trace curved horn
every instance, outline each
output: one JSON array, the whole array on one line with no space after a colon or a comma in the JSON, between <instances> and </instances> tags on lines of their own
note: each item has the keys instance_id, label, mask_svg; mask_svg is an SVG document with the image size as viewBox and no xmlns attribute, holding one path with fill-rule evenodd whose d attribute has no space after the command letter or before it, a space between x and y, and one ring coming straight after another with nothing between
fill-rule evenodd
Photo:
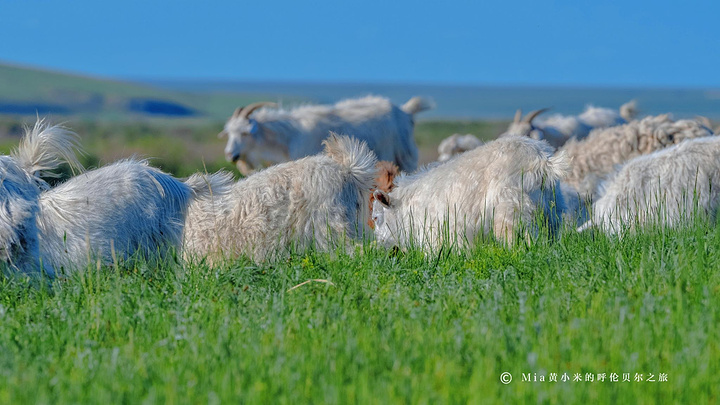
<instances>
[{"instance_id":1,"label":"curved horn","mask_svg":"<svg viewBox=\"0 0 720 405\"><path fill-rule=\"evenodd\" d=\"M240 117L244 118L248 118L251 113L255 110L262 107L269 106L273 107L277 107L277 104L273 102L258 102L250 104L249 105L243 108L240 114Z\"/></svg>"},{"instance_id":2,"label":"curved horn","mask_svg":"<svg viewBox=\"0 0 720 405\"><path fill-rule=\"evenodd\" d=\"M712 124L709 118L708 117L696 115L695 118L696 121L708 128L712 128Z\"/></svg>"},{"instance_id":3,"label":"curved horn","mask_svg":"<svg viewBox=\"0 0 720 405\"><path fill-rule=\"evenodd\" d=\"M550 109L551 108L544 108L539 110L531 111L523 120L523 122L530 124L532 124L533 118L534 120L537 116Z\"/></svg>"},{"instance_id":4,"label":"curved horn","mask_svg":"<svg viewBox=\"0 0 720 405\"><path fill-rule=\"evenodd\" d=\"M517 124L521 122L522 116L522 110L520 109L518 109L515 114L513 121L514 124Z\"/></svg>"},{"instance_id":5,"label":"curved horn","mask_svg":"<svg viewBox=\"0 0 720 405\"><path fill-rule=\"evenodd\" d=\"M232 118L236 118L236 117L240 116L241 113L244 108L245 107L241 107L243 106L236 108L236 109L232 115Z\"/></svg>"}]
</instances>

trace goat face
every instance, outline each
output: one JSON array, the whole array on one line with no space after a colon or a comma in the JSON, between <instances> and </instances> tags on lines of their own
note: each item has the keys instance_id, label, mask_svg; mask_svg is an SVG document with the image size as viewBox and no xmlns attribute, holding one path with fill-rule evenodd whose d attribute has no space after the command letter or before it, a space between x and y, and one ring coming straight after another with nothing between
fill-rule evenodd
<instances>
[{"instance_id":1,"label":"goat face","mask_svg":"<svg viewBox=\"0 0 720 405\"><path fill-rule=\"evenodd\" d=\"M288 146L274 140L274 134L270 131L265 129L255 121L251 119L249 124L241 127L238 131L232 132L226 131L229 137L225 152L227 160L236 164L239 171L246 176L257 170L291 160L288 151Z\"/></svg>"},{"instance_id":2,"label":"goat face","mask_svg":"<svg viewBox=\"0 0 720 405\"><path fill-rule=\"evenodd\" d=\"M237 108L226 124L223 131L219 134L220 138L227 136L228 141L224 152L227 160L237 165L241 172L246 175L254 168L260 167L264 161L269 161L273 164L287 161L287 158L279 158L277 148L277 144L268 139L268 131L264 131L260 123L250 116L256 110L263 107L277 107L276 103L264 102L259 102Z\"/></svg>"},{"instance_id":3,"label":"goat face","mask_svg":"<svg viewBox=\"0 0 720 405\"><path fill-rule=\"evenodd\" d=\"M227 134L228 140L225 150L226 159L235 164L240 172L246 176L250 174L255 170L285 162L290 160L287 146L275 141L273 134L253 119L236 119L229 121L221 135Z\"/></svg>"},{"instance_id":4,"label":"goat face","mask_svg":"<svg viewBox=\"0 0 720 405\"><path fill-rule=\"evenodd\" d=\"M395 221L395 213L391 205L388 194L380 190L375 190L373 194L374 200L372 210L372 217L375 227L374 227L376 238L379 243L387 247L392 247L397 244L394 230L390 227L390 223Z\"/></svg>"},{"instance_id":5,"label":"goat face","mask_svg":"<svg viewBox=\"0 0 720 405\"><path fill-rule=\"evenodd\" d=\"M254 148L259 130L257 120L240 117L236 117L230 119L226 124L223 131L219 135L219 137L227 136L228 140L224 151L227 161L235 163L246 155Z\"/></svg>"},{"instance_id":6,"label":"goat face","mask_svg":"<svg viewBox=\"0 0 720 405\"><path fill-rule=\"evenodd\" d=\"M227 161L234 163L240 172L246 176L254 172L255 170L288 161L289 157L284 152L287 148L272 141L267 135L267 131L264 131L259 123L253 119L241 118L231 119L225 126L225 130L219 136L228 136L228 141L225 150L225 154Z\"/></svg>"}]
</instances>

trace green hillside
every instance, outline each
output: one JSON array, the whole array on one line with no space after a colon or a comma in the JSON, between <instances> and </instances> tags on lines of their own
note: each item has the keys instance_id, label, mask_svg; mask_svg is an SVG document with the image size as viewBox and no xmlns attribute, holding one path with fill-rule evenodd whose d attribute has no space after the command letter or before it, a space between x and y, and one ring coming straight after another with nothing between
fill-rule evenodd
<instances>
[{"instance_id":1,"label":"green hillside","mask_svg":"<svg viewBox=\"0 0 720 405\"><path fill-rule=\"evenodd\" d=\"M84 118L114 121L124 120L177 118L206 121L224 120L237 106L256 101L273 99L268 95L247 93L219 93L205 92L201 93L179 92L121 81L54 72L30 68L0 64L0 115L20 116L24 115L47 114L67 116L80 116Z\"/></svg>"}]
</instances>

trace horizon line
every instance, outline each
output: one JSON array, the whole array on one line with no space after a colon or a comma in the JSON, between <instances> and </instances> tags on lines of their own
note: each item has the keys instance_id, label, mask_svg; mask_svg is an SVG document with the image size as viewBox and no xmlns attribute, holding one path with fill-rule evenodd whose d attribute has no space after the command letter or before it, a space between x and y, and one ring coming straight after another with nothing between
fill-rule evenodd
<instances>
[{"instance_id":1,"label":"horizon line","mask_svg":"<svg viewBox=\"0 0 720 405\"><path fill-rule=\"evenodd\" d=\"M506 83L479 82L431 81L404 81L382 80L338 79L325 80L315 79L221 78L195 77L177 77L165 78L153 76L114 76L41 66L0 59L0 66L4 65L12 68L25 69L91 79L145 84L162 83L176 84L189 83L220 84L291 85L359 86L388 86L409 87L416 86L442 88L486 88L509 89L546 89L591 90L674 90L720 91L720 85L702 85L640 84L553 83L524 83L520 82Z\"/></svg>"}]
</instances>

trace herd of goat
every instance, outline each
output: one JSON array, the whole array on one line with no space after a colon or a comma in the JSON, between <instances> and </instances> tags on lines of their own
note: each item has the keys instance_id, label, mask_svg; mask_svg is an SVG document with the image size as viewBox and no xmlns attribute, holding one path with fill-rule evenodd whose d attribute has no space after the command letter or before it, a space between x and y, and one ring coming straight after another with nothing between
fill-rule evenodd
<instances>
[{"instance_id":1,"label":"herd of goat","mask_svg":"<svg viewBox=\"0 0 720 405\"><path fill-rule=\"evenodd\" d=\"M620 233L653 223L675 226L701 212L713 218L720 202L720 142L705 120L673 120L669 115L649 116L639 119L633 101L616 110L588 107L580 116L542 115L542 109L523 117L520 110L506 132L486 144L472 135L453 135L439 144L439 161L418 169L418 149L414 140L414 115L433 107L431 102L416 96L399 108L383 97L370 96L329 105L311 105L288 110L271 103L256 103L236 110L219 135L228 138L225 154L246 177L236 182L228 172L197 173L182 182L141 160L127 159L86 172L77 160L78 136L64 127L47 125L41 120L28 129L16 150L0 159L0 259L13 271L57 276L98 264L111 264L134 256L157 257L179 250L183 260L215 262L244 255L256 261L270 260L311 247L325 252L342 246L352 252L355 243L371 237L385 247L407 248L413 246L432 252L448 243L463 249L488 236L509 244L545 229L555 238L564 229L596 227L608 233ZM76 175L53 188L43 179L65 162Z\"/></svg>"}]
</instances>

